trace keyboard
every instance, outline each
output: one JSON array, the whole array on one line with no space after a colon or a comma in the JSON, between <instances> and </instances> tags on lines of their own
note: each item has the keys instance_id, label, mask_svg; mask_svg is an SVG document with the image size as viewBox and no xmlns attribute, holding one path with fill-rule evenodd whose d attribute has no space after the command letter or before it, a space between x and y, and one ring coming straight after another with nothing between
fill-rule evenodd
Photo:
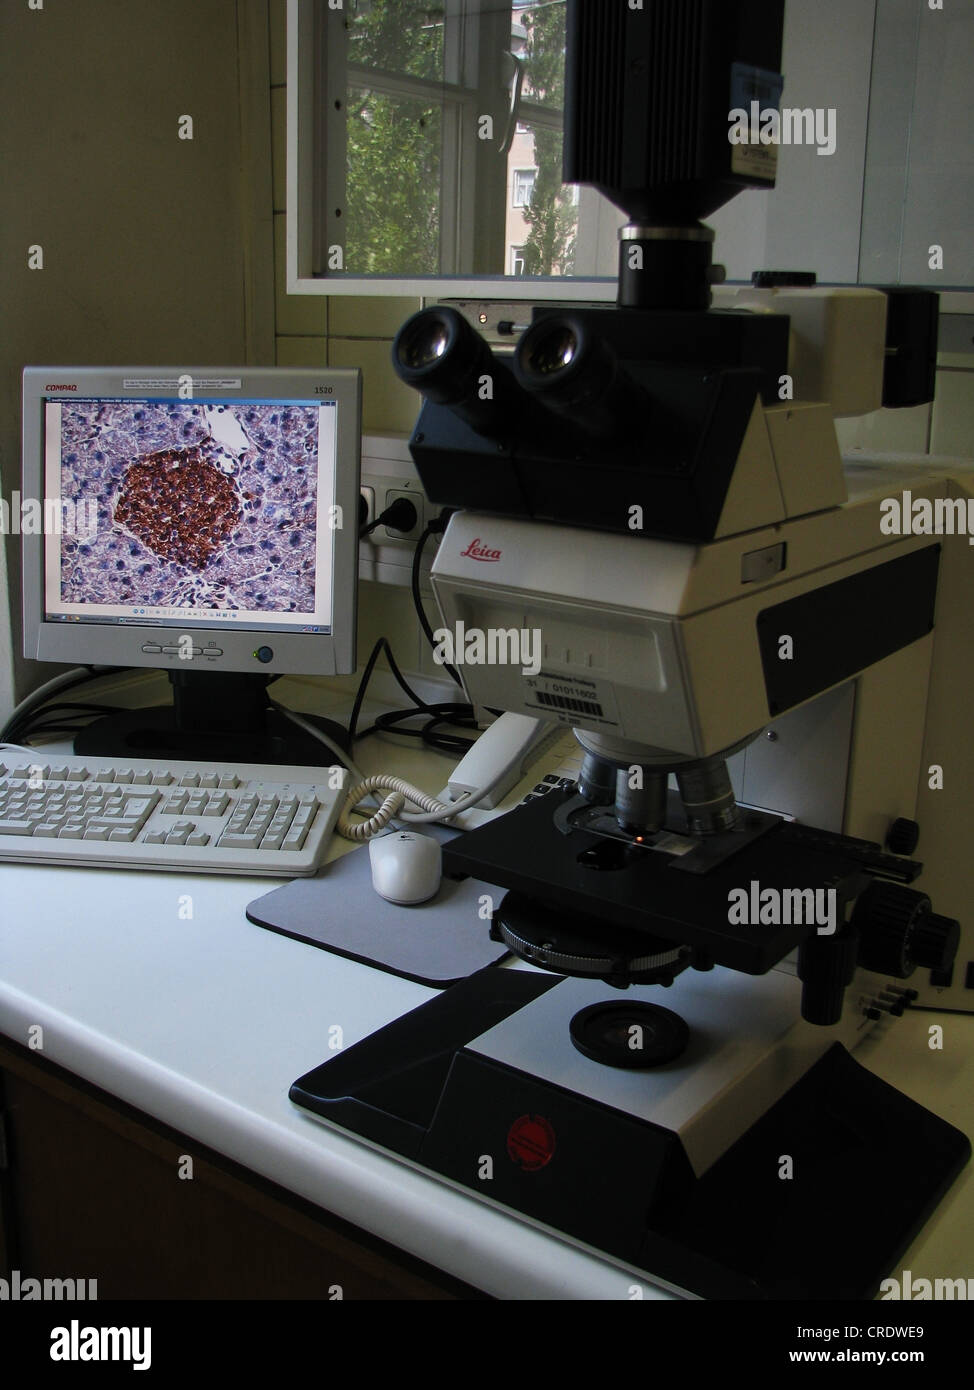
<instances>
[{"instance_id":1,"label":"keyboard","mask_svg":"<svg viewBox=\"0 0 974 1390\"><path fill-rule=\"evenodd\" d=\"M123 763L113 758L61 755L47 757L38 749L35 758L5 750L0 753L0 861L127 869L142 869L291 878L313 875L323 862L350 776L343 767L303 768L256 764L230 766L205 762L155 761Z\"/></svg>"}]
</instances>

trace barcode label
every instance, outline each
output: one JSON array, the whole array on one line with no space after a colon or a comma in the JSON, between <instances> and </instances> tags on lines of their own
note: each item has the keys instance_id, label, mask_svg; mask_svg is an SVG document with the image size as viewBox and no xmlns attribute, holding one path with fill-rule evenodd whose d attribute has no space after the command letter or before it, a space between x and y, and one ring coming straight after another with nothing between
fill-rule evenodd
<instances>
[{"instance_id":1,"label":"barcode label","mask_svg":"<svg viewBox=\"0 0 974 1390\"><path fill-rule=\"evenodd\" d=\"M569 697L553 695L543 691L535 691L535 698L540 706L593 717L604 718L604 712L601 704Z\"/></svg>"}]
</instances>

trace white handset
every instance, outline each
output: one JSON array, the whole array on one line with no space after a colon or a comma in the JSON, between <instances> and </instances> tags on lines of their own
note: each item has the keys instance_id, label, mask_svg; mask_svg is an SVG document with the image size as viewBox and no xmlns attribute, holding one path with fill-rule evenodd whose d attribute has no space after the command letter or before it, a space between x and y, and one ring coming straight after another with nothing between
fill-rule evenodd
<instances>
[{"instance_id":1,"label":"white handset","mask_svg":"<svg viewBox=\"0 0 974 1390\"><path fill-rule=\"evenodd\" d=\"M450 800L456 800L465 794L485 785L502 768L507 768L507 775L477 804L481 808L494 809L525 773L529 766L541 756L551 743L565 732L564 726L540 719L506 711L481 735L450 776L448 790Z\"/></svg>"}]
</instances>

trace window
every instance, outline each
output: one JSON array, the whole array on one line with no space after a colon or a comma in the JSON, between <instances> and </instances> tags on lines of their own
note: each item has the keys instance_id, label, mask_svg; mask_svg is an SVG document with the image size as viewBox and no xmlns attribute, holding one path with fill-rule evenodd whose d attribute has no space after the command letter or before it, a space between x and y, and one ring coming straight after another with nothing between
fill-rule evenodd
<instances>
[{"instance_id":1,"label":"window","mask_svg":"<svg viewBox=\"0 0 974 1390\"><path fill-rule=\"evenodd\" d=\"M514 276L523 276L525 272L524 247L512 245L510 248L510 274Z\"/></svg>"},{"instance_id":2,"label":"window","mask_svg":"<svg viewBox=\"0 0 974 1390\"><path fill-rule=\"evenodd\" d=\"M570 273L578 208L561 180L566 0L346 0L340 9L323 0L289 0L298 86L311 87L311 118L303 114L306 98L295 98L296 117L289 117L289 140L296 138L295 212L297 279L308 274L338 283L353 277L555 276ZM524 244L517 272L509 270L511 245Z\"/></svg>"},{"instance_id":3,"label":"window","mask_svg":"<svg viewBox=\"0 0 974 1390\"><path fill-rule=\"evenodd\" d=\"M512 207L517 208L523 208L529 205L534 188L537 170L533 169L515 169L513 176L513 186Z\"/></svg>"}]
</instances>

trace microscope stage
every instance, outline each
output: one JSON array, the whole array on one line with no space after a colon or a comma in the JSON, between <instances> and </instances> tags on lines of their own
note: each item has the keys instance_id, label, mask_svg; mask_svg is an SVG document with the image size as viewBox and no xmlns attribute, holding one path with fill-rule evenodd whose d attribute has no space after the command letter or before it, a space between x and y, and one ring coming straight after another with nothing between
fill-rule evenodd
<instances>
[{"instance_id":1,"label":"microscope stage","mask_svg":"<svg viewBox=\"0 0 974 1390\"><path fill-rule=\"evenodd\" d=\"M732 922L731 904L742 889L751 901L756 891L834 890L837 920L844 921L843 909L869 881L854 853L844 851L840 837L814 836L805 828L782 821L703 874L679 872L673 855L635 848L620 867L598 868L584 862L582 856L610 842L588 831L559 832L552 814L575 796L571 790L552 792L453 840L444 850L444 872L451 876L468 875L516 892L574 916L588 917L594 924L644 932L707 953L716 963L752 975L764 974L816 929L813 923Z\"/></svg>"}]
</instances>

